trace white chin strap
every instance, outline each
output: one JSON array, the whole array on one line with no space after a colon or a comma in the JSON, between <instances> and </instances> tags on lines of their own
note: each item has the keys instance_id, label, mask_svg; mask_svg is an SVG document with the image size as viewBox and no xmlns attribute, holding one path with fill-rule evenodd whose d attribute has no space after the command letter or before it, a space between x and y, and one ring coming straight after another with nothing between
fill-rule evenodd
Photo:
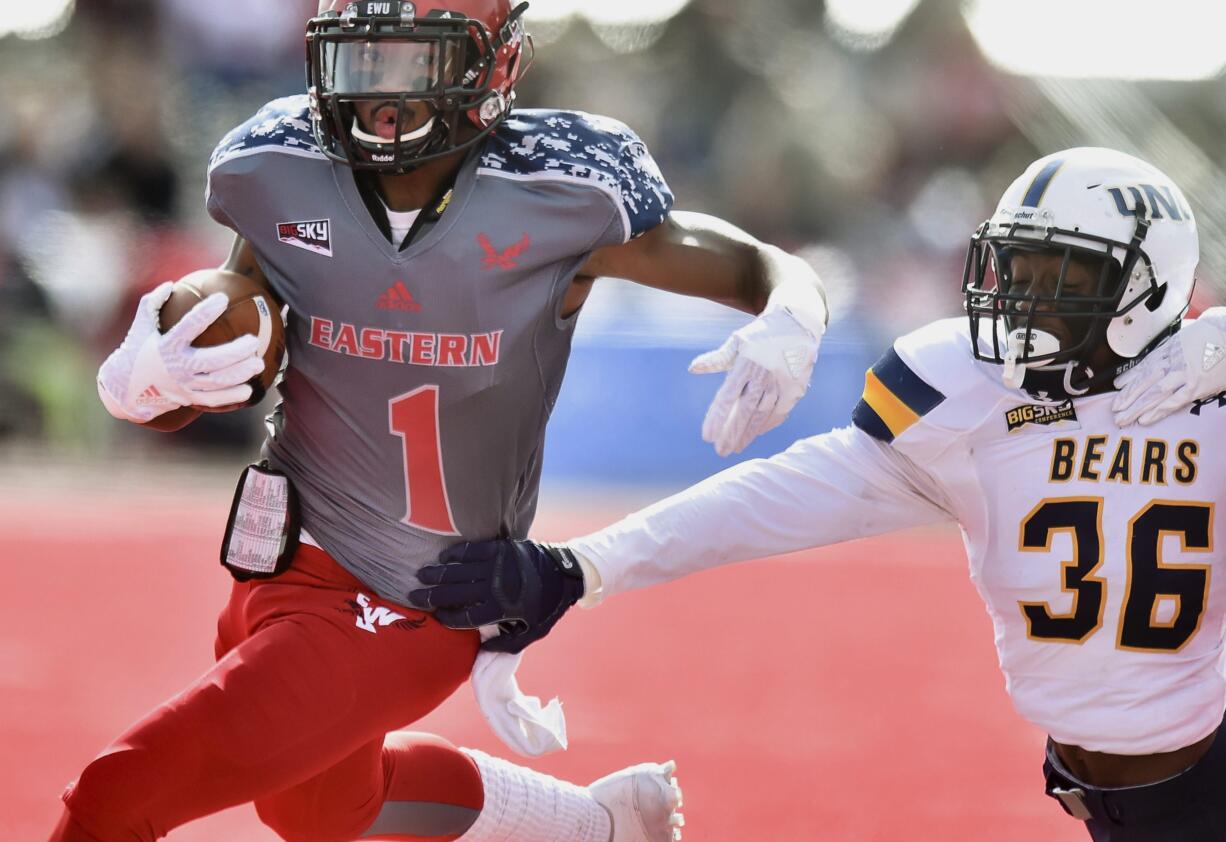
<instances>
[{"instance_id":1,"label":"white chin strap","mask_svg":"<svg viewBox=\"0 0 1226 842\"><path fill-rule=\"evenodd\" d=\"M1027 351L1032 358L1058 352L1060 348L1059 338L1043 330L1018 328L1010 332L1006 341L1007 349L1004 356L1003 375L1004 383L1011 388L1021 388L1027 368L1045 368L1042 362L1034 363L1019 363L1019 358Z\"/></svg>"},{"instance_id":2,"label":"white chin strap","mask_svg":"<svg viewBox=\"0 0 1226 842\"><path fill-rule=\"evenodd\" d=\"M351 128L351 136L364 143L390 146L394 145L395 141L383 138L365 131L361 128L356 115ZM413 142L426 136L431 130L436 118L432 116L424 125L413 131L399 136L399 142L403 144Z\"/></svg>"},{"instance_id":3,"label":"white chin strap","mask_svg":"<svg viewBox=\"0 0 1226 842\"><path fill-rule=\"evenodd\" d=\"M1017 329L1010 333L1007 342L1007 350L1004 357L1003 376L1004 383L1010 388L1021 389L1027 369L1032 369L1044 371L1063 371L1063 387L1066 395L1073 396L1085 394L1090 387L1076 388L1072 385L1072 378L1078 365L1075 361L1070 360L1063 363L1054 364L1042 362L1019 363L1019 357L1028 350L1031 357L1055 353L1061 349L1059 339L1046 331ZM1094 373L1090 368L1084 367L1086 379L1092 378Z\"/></svg>"}]
</instances>

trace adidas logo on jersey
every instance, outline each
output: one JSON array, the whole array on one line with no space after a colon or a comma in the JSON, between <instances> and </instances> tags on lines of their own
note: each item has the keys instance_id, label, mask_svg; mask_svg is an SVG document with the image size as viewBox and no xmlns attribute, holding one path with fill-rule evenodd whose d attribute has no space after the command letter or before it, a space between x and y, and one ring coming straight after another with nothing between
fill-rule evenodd
<instances>
[{"instance_id":1,"label":"adidas logo on jersey","mask_svg":"<svg viewBox=\"0 0 1226 842\"><path fill-rule=\"evenodd\" d=\"M1008 432L1012 432L1029 424L1033 424L1046 426L1065 421L1077 422L1076 412L1070 399L1058 404L1029 404L1016 407L1007 411L1005 417Z\"/></svg>"},{"instance_id":2,"label":"adidas logo on jersey","mask_svg":"<svg viewBox=\"0 0 1226 842\"><path fill-rule=\"evenodd\" d=\"M376 307L382 310L396 310L410 312L420 312L422 308L421 304L417 302L402 281L398 281L377 298Z\"/></svg>"},{"instance_id":3,"label":"adidas logo on jersey","mask_svg":"<svg viewBox=\"0 0 1226 842\"><path fill-rule=\"evenodd\" d=\"M1220 346L1213 343L1207 343L1204 348L1202 362L1202 369L1207 372L1212 369L1226 357L1226 347Z\"/></svg>"},{"instance_id":4,"label":"adidas logo on jersey","mask_svg":"<svg viewBox=\"0 0 1226 842\"><path fill-rule=\"evenodd\" d=\"M330 219L298 222L283 222L277 224L277 235L280 242L329 257L333 255L330 238Z\"/></svg>"}]
</instances>

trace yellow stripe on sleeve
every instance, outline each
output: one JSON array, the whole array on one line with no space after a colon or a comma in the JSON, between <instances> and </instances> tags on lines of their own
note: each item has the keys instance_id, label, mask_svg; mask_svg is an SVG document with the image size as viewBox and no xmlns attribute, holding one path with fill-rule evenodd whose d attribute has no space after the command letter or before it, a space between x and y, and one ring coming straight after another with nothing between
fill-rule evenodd
<instances>
[{"instance_id":1,"label":"yellow stripe on sleeve","mask_svg":"<svg viewBox=\"0 0 1226 842\"><path fill-rule=\"evenodd\" d=\"M871 368L866 372L863 399L883 421L895 437L899 435L918 420L919 416L888 389L878 378Z\"/></svg>"}]
</instances>

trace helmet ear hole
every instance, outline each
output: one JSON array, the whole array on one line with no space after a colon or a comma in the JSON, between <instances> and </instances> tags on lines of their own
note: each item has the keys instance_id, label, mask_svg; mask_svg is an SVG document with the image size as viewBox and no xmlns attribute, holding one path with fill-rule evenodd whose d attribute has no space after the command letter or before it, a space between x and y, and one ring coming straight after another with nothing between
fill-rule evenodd
<instances>
[{"instance_id":1,"label":"helmet ear hole","mask_svg":"<svg viewBox=\"0 0 1226 842\"><path fill-rule=\"evenodd\" d=\"M1156 311L1162 304L1169 288L1169 284L1163 284L1157 288L1157 291L1148 297L1144 303L1146 308L1152 312Z\"/></svg>"}]
</instances>

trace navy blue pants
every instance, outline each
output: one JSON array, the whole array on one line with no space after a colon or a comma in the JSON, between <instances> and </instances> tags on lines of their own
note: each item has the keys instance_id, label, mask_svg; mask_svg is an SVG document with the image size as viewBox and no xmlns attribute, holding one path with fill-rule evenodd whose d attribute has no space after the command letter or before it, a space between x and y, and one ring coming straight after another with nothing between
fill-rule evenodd
<instances>
[{"instance_id":1,"label":"navy blue pants","mask_svg":"<svg viewBox=\"0 0 1226 842\"><path fill-rule=\"evenodd\" d=\"M1044 768L1047 793L1061 802L1066 811L1072 813L1067 802L1069 798L1083 806L1090 816L1085 822L1093 842L1226 842L1226 736L1221 729L1208 751L1194 766L1174 777L1146 786L1111 789L1093 787L1074 778L1062 767L1049 740ZM1052 792L1056 789L1075 792L1061 800Z\"/></svg>"}]
</instances>

